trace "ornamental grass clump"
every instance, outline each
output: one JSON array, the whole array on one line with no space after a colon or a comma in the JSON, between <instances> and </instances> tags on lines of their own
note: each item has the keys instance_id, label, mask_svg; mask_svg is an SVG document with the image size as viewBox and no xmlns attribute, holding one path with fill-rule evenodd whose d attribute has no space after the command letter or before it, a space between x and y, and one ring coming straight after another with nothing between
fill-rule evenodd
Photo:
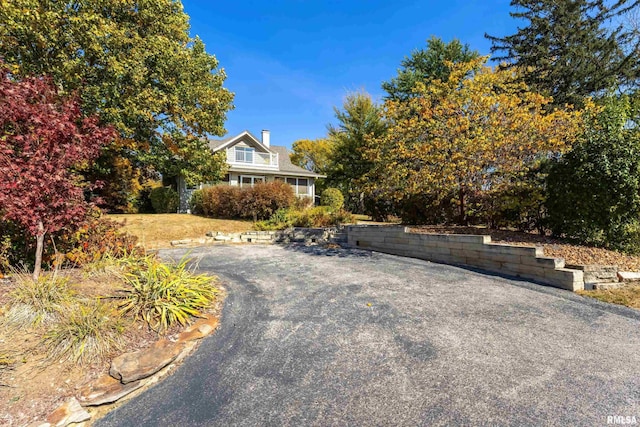
<instances>
[{"instance_id":1,"label":"ornamental grass clump","mask_svg":"<svg viewBox=\"0 0 640 427\"><path fill-rule=\"evenodd\" d=\"M177 322L184 326L192 316L197 317L201 315L201 311L211 305L219 291L214 285L216 279L205 275L196 275L187 269L188 259L183 259L175 265L166 264L162 263L153 256L141 257L141 262L124 275L126 286L119 291L120 308L123 313L130 315L135 319L143 319L151 328L159 333L164 331Z\"/></svg>"},{"instance_id":2,"label":"ornamental grass clump","mask_svg":"<svg viewBox=\"0 0 640 427\"><path fill-rule=\"evenodd\" d=\"M10 307L0 323L4 326L17 328L45 326L58 320L67 305L73 300L74 294L68 285L68 278L60 278L56 274L44 275L35 280L25 271L14 270L13 275L16 281L16 288L9 295Z\"/></svg>"},{"instance_id":3,"label":"ornamental grass clump","mask_svg":"<svg viewBox=\"0 0 640 427\"><path fill-rule=\"evenodd\" d=\"M51 360L63 360L82 364L105 360L109 356L115 351L122 349L123 339L123 334L125 330L125 323L114 305L98 301L91 301L87 302L81 302L68 306L59 322L55 323L44 335L43 343Z\"/></svg>"}]
</instances>

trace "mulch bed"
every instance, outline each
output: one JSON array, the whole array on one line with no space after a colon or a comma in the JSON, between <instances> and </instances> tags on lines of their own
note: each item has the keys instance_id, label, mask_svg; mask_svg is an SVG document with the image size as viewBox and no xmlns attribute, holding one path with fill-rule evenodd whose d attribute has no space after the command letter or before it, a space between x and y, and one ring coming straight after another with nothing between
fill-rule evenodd
<instances>
[{"instance_id":1,"label":"mulch bed","mask_svg":"<svg viewBox=\"0 0 640 427\"><path fill-rule=\"evenodd\" d=\"M420 233L490 235L493 243L507 243L520 246L542 246L546 257L547 256L565 259L566 264L585 264L616 265L621 271L640 271L640 256L629 255L615 251L599 248L574 244L565 240L544 236L539 234L505 230L494 230L482 227L444 226L415 226L410 228L411 232Z\"/></svg>"}]
</instances>

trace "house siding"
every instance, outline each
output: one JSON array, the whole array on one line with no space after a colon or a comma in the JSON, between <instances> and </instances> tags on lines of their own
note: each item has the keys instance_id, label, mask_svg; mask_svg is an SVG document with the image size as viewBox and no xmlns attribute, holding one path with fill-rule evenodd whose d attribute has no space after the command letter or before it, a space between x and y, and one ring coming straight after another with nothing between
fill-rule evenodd
<instances>
[{"instance_id":1,"label":"house siding","mask_svg":"<svg viewBox=\"0 0 640 427\"><path fill-rule=\"evenodd\" d=\"M213 152L224 149L227 154L227 163L230 169L228 183L224 182L220 185L240 186L242 176L264 177L265 182L272 182L278 177L286 180L291 178L307 180L307 194L302 194L298 185L294 186L294 192L300 197L309 197L315 200L315 179L321 176L302 169L292 164L289 159L287 149L283 147L264 145L256 138L248 132L244 132L233 138L221 141L214 141L210 143ZM266 157L269 164L264 165L253 163L234 162L236 146L256 148L256 153L269 153L272 157ZM190 199L194 190L186 187L184 180L181 176L178 180L178 192L180 196L180 212L188 212ZM212 184L200 184L197 188L203 188Z\"/></svg>"}]
</instances>

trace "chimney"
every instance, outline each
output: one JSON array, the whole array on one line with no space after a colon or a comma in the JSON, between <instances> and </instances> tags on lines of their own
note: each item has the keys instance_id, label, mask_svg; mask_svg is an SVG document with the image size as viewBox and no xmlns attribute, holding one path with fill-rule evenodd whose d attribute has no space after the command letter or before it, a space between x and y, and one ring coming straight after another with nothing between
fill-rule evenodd
<instances>
[{"instance_id":1,"label":"chimney","mask_svg":"<svg viewBox=\"0 0 640 427\"><path fill-rule=\"evenodd\" d=\"M269 148L270 145L270 131L268 130L262 130L262 144Z\"/></svg>"}]
</instances>

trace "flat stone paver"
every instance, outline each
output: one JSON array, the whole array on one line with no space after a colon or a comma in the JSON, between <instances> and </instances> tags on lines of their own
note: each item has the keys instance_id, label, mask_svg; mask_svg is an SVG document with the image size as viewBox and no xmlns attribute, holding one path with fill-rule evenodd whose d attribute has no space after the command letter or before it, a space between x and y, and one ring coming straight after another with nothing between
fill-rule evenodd
<instances>
[{"instance_id":1,"label":"flat stone paver","mask_svg":"<svg viewBox=\"0 0 640 427\"><path fill-rule=\"evenodd\" d=\"M598 302L564 291L445 265L358 250L327 250L316 247L274 246L219 246L190 250L190 256L199 259L199 270L218 274L230 291L220 327L173 375L103 418L97 426L272 426L503 425L607 425L609 416L635 417L640 424L640 317L636 311ZM188 250L163 251L163 256L180 259Z\"/></svg>"}]
</instances>

